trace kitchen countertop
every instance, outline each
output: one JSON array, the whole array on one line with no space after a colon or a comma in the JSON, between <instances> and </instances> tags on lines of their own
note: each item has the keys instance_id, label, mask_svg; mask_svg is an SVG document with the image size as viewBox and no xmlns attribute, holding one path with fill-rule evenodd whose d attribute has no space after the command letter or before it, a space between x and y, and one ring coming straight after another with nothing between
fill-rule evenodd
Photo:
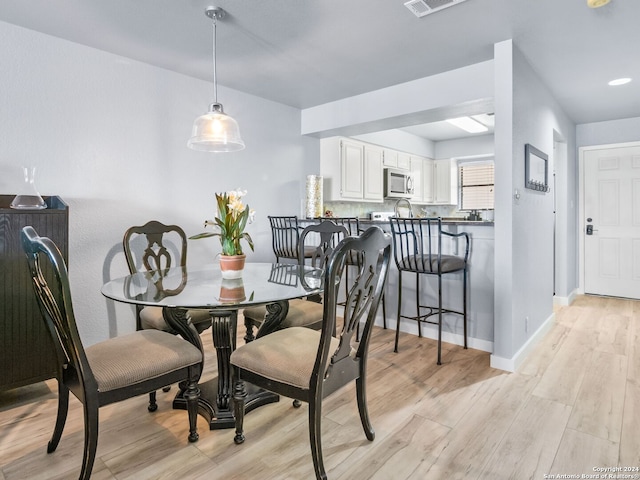
<instances>
[{"instance_id":1,"label":"kitchen countertop","mask_svg":"<svg viewBox=\"0 0 640 480\"><path fill-rule=\"evenodd\" d=\"M482 220L476 221L466 220L462 218L447 218L443 217L442 222L443 225L458 225L481 226L494 226L494 221L486 221ZM369 218L359 218L359 223L365 225L389 225L389 220L372 220ZM300 219L301 222L310 222L317 221L321 219L326 220L331 220L332 217L318 217L314 218L308 218Z\"/></svg>"},{"instance_id":2,"label":"kitchen countertop","mask_svg":"<svg viewBox=\"0 0 640 480\"><path fill-rule=\"evenodd\" d=\"M482 226L494 226L494 221L483 221L485 220L475 221L467 220L463 219L443 218L441 223L444 225L459 225ZM379 224L390 225L388 220L385 221L373 220L366 218L360 218L359 221L362 224L366 224L379 225Z\"/></svg>"}]
</instances>

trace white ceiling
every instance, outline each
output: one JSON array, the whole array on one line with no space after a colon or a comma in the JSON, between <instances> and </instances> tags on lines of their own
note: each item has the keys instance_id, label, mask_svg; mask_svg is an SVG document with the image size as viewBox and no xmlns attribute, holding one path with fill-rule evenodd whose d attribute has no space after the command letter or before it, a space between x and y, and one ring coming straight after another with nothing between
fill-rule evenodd
<instances>
[{"instance_id":1,"label":"white ceiling","mask_svg":"<svg viewBox=\"0 0 640 480\"><path fill-rule=\"evenodd\" d=\"M640 64L638 60L640 0L615 0L600 9L588 9L585 0L470 0L418 19L398 0L211 0L227 11L227 17L218 24L218 81L222 85L299 108L306 108L490 59L494 43L511 38L549 88L567 113L577 124L640 116ZM210 0L1 0L0 20L211 81L211 21L203 14ZM607 86L607 81L624 76L633 77L631 84L615 88Z\"/></svg>"}]
</instances>

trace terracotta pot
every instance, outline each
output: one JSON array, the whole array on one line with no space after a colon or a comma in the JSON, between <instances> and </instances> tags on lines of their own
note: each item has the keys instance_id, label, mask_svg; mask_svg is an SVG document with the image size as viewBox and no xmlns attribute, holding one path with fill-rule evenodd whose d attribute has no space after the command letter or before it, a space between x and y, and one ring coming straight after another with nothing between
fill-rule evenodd
<instances>
[{"instance_id":1,"label":"terracotta pot","mask_svg":"<svg viewBox=\"0 0 640 480\"><path fill-rule=\"evenodd\" d=\"M232 256L220 255L220 266L222 278L230 279L241 278L245 263L246 254Z\"/></svg>"},{"instance_id":2,"label":"terracotta pot","mask_svg":"<svg viewBox=\"0 0 640 480\"><path fill-rule=\"evenodd\" d=\"M236 279L223 279L220 290L219 299L221 303L235 304L244 301L246 297L245 291L242 278Z\"/></svg>"}]
</instances>

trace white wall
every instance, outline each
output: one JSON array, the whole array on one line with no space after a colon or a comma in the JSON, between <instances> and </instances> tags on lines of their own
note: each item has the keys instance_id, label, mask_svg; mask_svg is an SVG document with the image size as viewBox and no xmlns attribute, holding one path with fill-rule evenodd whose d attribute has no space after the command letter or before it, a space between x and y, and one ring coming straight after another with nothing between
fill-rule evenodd
<instances>
[{"instance_id":1,"label":"white wall","mask_svg":"<svg viewBox=\"0 0 640 480\"><path fill-rule=\"evenodd\" d=\"M255 260L272 260L271 240L267 214L300 214L306 175L316 171L319 160L318 140L300 136L300 111L220 86L219 97L228 113L238 120L247 149L239 153L213 154L192 151L185 147L194 118L205 112L211 100L212 84L1 22L0 23L0 127L0 193L14 194L21 186L21 164L38 166L36 182L41 195L58 195L70 205L70 273L76 313L82 338L88 345L134 328L134 318L130 306L115 306L99 293L104 280L127 273L121 246L122 236L127 227L153 219L181 225L190 236L201 231L203 221L215 215L214 192L240 188L248 189L247 203L257 211L256 222L247 229L256 243L256 254L247 253ZM215 239L189 241L189 264L211 263L220 249Z\"/></svg>"},{"instance_id":2,"label":"white wall","mask_svg":"<svg viewBox=\"0 0 640 480\"><path fill-rule=\"evenodd\" d=\"M451 140L441 141L435 143L435 159L444 159L484 155L494 155L495 147L494 134L484 135Z\"/></svg>"},{"instance_id":3,"label":"white wall","mask_svg":"<svg viewBox=\"0 0 640 480\"><path fill-rule=\"evenodd\" d=\"M570 151L575 153L575 126L568 118L550 92L510 40L495 45L496 81L495 113L496 123L495 134L496 196L495 227L496 273L495 295L496 313L493 363L517 367L523 349L535 334L553 316L553 263L554 229L553 195L538 192L524 188L524 145L530 143L550 156L550 171L553 171L553 155L554 139L559 134L566 139ZM569 198L576 198L575 185L565 179L558 180L559 188L573 189L569 194ZM558 258L560 268L576 268L575 255L570 258ZM576 206L559 205L560 209L570 210ZM574 225L561 226L567 233ZM573 168L575 172L575 155L572 154ZM519 193L519 200L514 195L516 188Z\"/></svg>"},{"instance_id":4,"label":"white wall","mask_svg":"<svg viewBox=\"0 0 640 480\"><path fill-rule=\"evenodd\" d=\"M432 141L406 132L398 129L392 129L379 132L370 133L359 135L354 135L353 138L366 142L392 149L416 155L424 156L428 158L434 158L435 152L435 145Z\"/></svg>"},{"instance_id":5,"label":"white wall","mask_svg":"<svg viewBox=\"0 0 640 480\"><path fill-rule=\"evenodd\" d=\"M607 121L578 125L576 129L576 142L578 147L608 144L632 142L640 140L640 117Z\"/></svg>"},{"instance_id":6,"label":"white wall","mask_svg":"<svg viewBox=\"0 0 640 480\"><path fill-rule=\"evenodd\" d=\"M491 105L493 94L493 61L486 61L443 73L313 107L302 111L302 134L326 137L338 135L351 136L380 131L398 127L440 120L457 114L486 113L487 106ZM479 110L475 112L471 110L474 106ZM447 117L443 116L446 111Z\"/></svg>"}]
</instances>

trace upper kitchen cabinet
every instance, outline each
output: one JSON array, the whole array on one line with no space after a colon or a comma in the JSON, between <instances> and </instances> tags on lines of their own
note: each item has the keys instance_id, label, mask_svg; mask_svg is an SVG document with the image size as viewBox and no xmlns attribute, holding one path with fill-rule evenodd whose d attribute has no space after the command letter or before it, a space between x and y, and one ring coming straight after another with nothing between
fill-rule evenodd
<instances>
[{"instance_id":1,"label":"upper kitchen cabinet","mask_svg":"<svg viewBox=\"0 0 640 480\"><path fill-rule=\"evenodd\" d=\"M394 150L390 149L384 149L383 154L383 166L386 168L398 168L398 152Z\"/></svg>"},{"instance_id":2,"label":"upper kitchen cabinet","mask_svg":"<svg viewBox=\"0 0 640 480\"><path fill-rule=\"evenodd\" d=\"M325 200L333 201L344 200L382 202L383 198L383 149L377 146L341 137L323 138L320 143L321 157L320 172L324 179L324 194Z\"/></svg>"},{"instance_id":3,"label":"upper kitchen cabinet","mask_svg":"<svg viewBox=\"0 0 640 480\"><path fill-rule=\"evenodd\" d=\"M457 204L457 177L455 163L448 159L444 160L437 160L433 162L433 175L434 181L433 204Z\"/></svg>"},{"instance_id":4,"label":"upper kitchen cabinet","mask_svg":"<svg viewBox=\"0 0 640 480\"><path fill-rule=\"evenodd\" d=\"M434 160L423 157L411 156L411 171L414 182L414 194L411 199L414 203L425 204L432 204L453 205L457 204L457 178L455 162L448 160Z\"/></svg>"},{"instance_id":5,"label":"upper kitchen cabinet","mask_svg":"<svg viewBox=\"0 0 640 480\"><path fill-rule=\"evenodd\" d=\"M397 166L399 169L410 170L412 169L411 160L412 156L410 154L402 152L398 152L397 155Z\"/></svg>"},{"instance_id":6,"label":"upper kitchen cabinet","mask_svg":"<svg viewBox=\"0 0 640 480\"><path fill-rule=\"evenodd\" d=\"M412 169L411 162L412 157L410 154L387 148L383 148L383 166L386 168L396 168L408 171Z\"/></svg>"},{"instance_id":7,"label":"upper kitchen cabinet","mask_svg":"<svg viewBox=\"0 0 640 480\"><path fill-rule=\"evenodd\" d=\"M383 188L383 149L377 146L364 144L364 180L363 185L364 191L363 196L364 200L382 201L384 193Z\"/></svg>"},{"instance_id":8,"label":"upper kitchen cabinet","mask_svg":"<svg viewBox=\"0 0 640 480\"><path fill-rule=\"evenodd\" d=\"M423 157L411 155L410 158L410 168L414 189L414 193L411 199L414 203L433 203L433 160Z\"/></svg>"}]
</instances>

